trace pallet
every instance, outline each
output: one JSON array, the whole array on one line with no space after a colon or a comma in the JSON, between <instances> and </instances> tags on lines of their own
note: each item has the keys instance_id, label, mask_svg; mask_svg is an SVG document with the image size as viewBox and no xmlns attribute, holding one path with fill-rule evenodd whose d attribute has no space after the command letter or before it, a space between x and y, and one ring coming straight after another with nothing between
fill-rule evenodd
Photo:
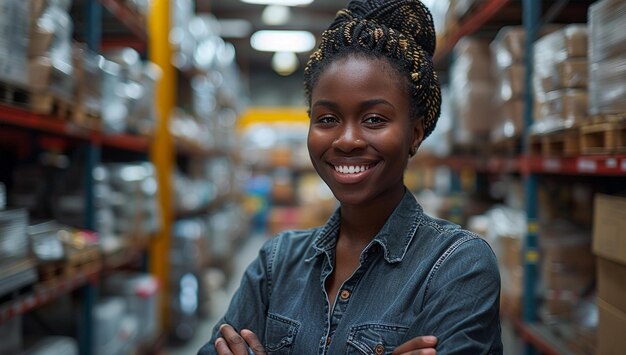
<instances>
[{"instance_id":1,"label":"pallet","mask_svg":"<svg viewBox=\"0 0 626 355\"><path fill-rule=\"evenodd\" d=\"M21 86L0 82L0 102L7 105L29 110L37 114L41 114L50 115L62 119L71 119L71 113L72 103L66 99L60 98L48 92L33 92Z\"/></svg>"},{"instance_id":2,"label":"pallet","mask_svg":"<svg viewBox=\"0 0 626 355\"><path fill-rule=\"evenodd\" d=\"M491 155L506 156L514 156L519 154L522 150L522 138L518 136L519 137L515 137L505 138L498 141L492 142L491 147Z\"/></svg>"},{"instance_id":3,"label":"pallet","mask_svg":"<svg viewBox=\"0 0 626 355\"><path fill-rule=\"evenodd\" d=\"M489 142L487 138L478 141L482 143L462 144L457 143L452 146L452 154L458 156L487 156L490 152L490 147Z\"/></svg>"},{"instance_id":4,"label":"pallet","mask_svg":"<svg viewBox=\"0 0 626 355\"><path fill-rule=\"evenodd\" d=\"M54 261L41 263L38 265L39 281L44 282L51 280L61 277L65 275L65 260L58 260L60 261Z\"/></svg>"},{"instance_id":5,"label":"pallet","mask_svg":"<svg viewBox=\"0 0 626 355\"><path fill-rule=\"evenodd\" d=\"M74 251L69 252L65 259L57 261L40 264L38 268L40 280L42 282L58 280L60 278L72 277L82 270L88 268L101 262L101 258L100 251L96 248L87 248L86 250Z\"/></svg>"},{"instance_id":6,"label":"pallet","mask_svg":"<svg viewBox=\"0 0 626 355\"><path fill-rule=\"evenodd\" d=\"M580 130L577 126L572 128L560 130L544 134L537 134L530 136L530 152L535 155L552 156L572 156L580 154Z\"/></svg>"},{"instance_id":7,"label":"pallet","mask_svg":"<svg viewBox=\"0 0 626 355\"><path fill-rule=\"evenodd\" d=\"M580 137L582 154L603 154L622 153L626 152L626 120L621 119L619 120L612 120L599 123L592 123L581 126L581 130Z\"/></svg>"}]
</instances>

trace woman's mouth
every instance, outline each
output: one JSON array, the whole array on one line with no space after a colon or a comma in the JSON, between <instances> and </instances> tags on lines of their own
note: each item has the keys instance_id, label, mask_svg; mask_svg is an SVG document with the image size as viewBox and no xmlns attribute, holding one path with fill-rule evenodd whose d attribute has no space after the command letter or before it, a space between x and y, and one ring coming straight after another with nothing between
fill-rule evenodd
<instances>
[{"instance_id":1,"label":"woman's mouth","mask_svg":"<svg viewBox=\"0 0 626 355\"><path fill-rule=\"evenodd\" d=\"M367 170L372 166L370 165L335 165L333 166L336 172L343 174L355 174L363 172Z\"/></svg>"}]
</instances>

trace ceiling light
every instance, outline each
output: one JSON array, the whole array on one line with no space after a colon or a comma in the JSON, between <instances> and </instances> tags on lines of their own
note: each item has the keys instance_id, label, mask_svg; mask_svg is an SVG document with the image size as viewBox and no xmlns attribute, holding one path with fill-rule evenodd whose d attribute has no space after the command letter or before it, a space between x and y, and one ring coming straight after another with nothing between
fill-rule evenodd
<instances>
[{"instance_id":1,"label":"ceiling light","mask_svg":"<svg viewBox=\"0 0 626 355\"><path fill-rule=\"evenodd\" d=\"M261 30L263 31L258 31L253 34L250 41L253 48L259 51L280 52L307 52L312 50L315 46L315 38L313 34L307 31L289 31L267 30Z\"/></svg>"},{"instance_id":2,"label":"ceiling light","mask_svg":"<svg viewBox=\"0 0 626 355\"><path fill-rule=\"evenodd\" d=\"M287 76L295 72L299 65L299 61L295 53L291 52L277 52L273 55L271 64L273 69L280 75Z\"/></svg>"},{"instance_id":3,"label":"ceiling light","mask_svg":"<svg viewBox=\"0 0 626 355\"><path fill-rule=\"evenodd\" d=\"M313 0L241 0L242 2L251 4L266 5L273 5L294 6L298 6L307 5L313 2Z\"/></svg>"},{"instance_id":4,"label":"ceiling light","mask_svg":"<svg viewBox=\"0 0 626 355\"><path fill-rule=\"evenodd\" d=\"M266 24L272 26L285 25L289 20L291 15L291 11L289 7L281 5L269 5L262 11L262 21Z\"/></svg>"}]
</instances>

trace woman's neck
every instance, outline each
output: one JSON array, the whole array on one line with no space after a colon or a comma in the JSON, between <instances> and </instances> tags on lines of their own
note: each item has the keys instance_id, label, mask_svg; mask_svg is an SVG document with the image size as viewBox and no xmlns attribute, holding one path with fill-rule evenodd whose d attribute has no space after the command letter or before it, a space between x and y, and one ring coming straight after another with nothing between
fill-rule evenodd
<instances>
[{"instance_id":1,"label":"woman's neck","mask_svg":"<svg viewBox=\"0 0 626 355\"><path fill-rule=\"evenodd\" d=\"M340 233L339 238L352 243L366 244L370 242L384 225L404 195L404 186L401 193L396 193L388 195L366 204L354 205L341 204L341 216Z\"/></svg>"}]
</instances>

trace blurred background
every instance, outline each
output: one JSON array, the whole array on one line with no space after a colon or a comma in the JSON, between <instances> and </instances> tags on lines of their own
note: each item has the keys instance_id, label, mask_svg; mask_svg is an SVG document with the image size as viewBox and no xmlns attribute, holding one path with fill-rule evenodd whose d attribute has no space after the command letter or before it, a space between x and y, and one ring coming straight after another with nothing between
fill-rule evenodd
<instances>
[{"instance_id":1,"label":"blurred background","mask_svg":"<svg viewBox=\"0 0 626 355\"><path fill-rule=\"evenodd\" d=\"M322 225L337 207L337 201L312 168L306 146L308 122L302 85L304 64L344 0L3 0L0 4L0 340L0 354L196 354L227 305L243 271L265 241L282 230ZM497 254L502 279L501 314L505 354L623 354L626 350L626 185L626 6L625 0L436 0L424 1L434 16L438 47L433 59L442 84L443 104L438 126L410 162L404 181L430 215L448 219L485 237Z\"/></svg>"}]
</instances>

